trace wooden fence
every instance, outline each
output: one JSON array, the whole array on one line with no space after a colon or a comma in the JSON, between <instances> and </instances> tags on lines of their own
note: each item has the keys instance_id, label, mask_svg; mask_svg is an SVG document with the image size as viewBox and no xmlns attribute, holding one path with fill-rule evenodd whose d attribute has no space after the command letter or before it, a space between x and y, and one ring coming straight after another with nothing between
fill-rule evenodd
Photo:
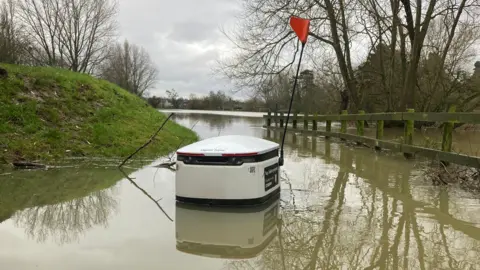
<instances>
[{"instance_id":1,"label":"wooden fence","mask_svg":"<svg viewBox=\"0 0 480 270\"><path fill-rule=\"evenodd\" d=\"M416 155L423 156L432 159L439 160L445 165L452 163L471 167L480 168L480 157L464 155L451 152L452 148L452 135L454 124L459 123L480 124L480 113L455 113L455 106L451 106L447 112L434 113L416 112L409 110L407 112L377 113L366 114L364 111L360 111L356 114L349 114L345 110L339 115L306 115L298 116L296 113L290 116L289 123L291 123L286 131L300 131L297 126L298 121L303 121L303 127L302 132L308 135L319 136L323 136L327 139L334 137L343 140L355 141L360 145L365 145L380 150L383 148L403 153L406 158L412 158ZM434 149L423 147L413 145L414 121L429 122L444 122L441 150ZM403 142L401 143L383 140L384 130L384 121L389 121L391 120L404 122L404 129ZM279 129L283 130L286 117L283 113L271 112L263 116L266 121L265 127L271 129ZM365 121L376 121L376 137L374 138L364 136L364 129ZM356 135L347 133L347 121L355 121L356 125ZM332 132L332 122L341 122L340 132ZM318 130L318 122L325 122L326 126L325 130ZM312 129L309 128L311 122Z\"/></svg>"}]
</instances>

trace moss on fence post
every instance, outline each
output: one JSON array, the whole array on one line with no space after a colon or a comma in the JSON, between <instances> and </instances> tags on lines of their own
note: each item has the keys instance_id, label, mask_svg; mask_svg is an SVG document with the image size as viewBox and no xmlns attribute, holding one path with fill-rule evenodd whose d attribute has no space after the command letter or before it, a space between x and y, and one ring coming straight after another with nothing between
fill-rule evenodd
<instances>
[{"instance_id":1,"label":"moss on fence post","mask_svg":"<svg viewBox=\"0 0 480 270\"><path fill-rule=\"evenodd\" d=\"M341 128L340 132L343 133L347 133L347 120L341 120ZM342 110L341 114L343 115L347 115L348 113L348 111L346 110ZM346 140L342 138L341 140L344 141Z\"/></svg>"},{"instance_id":2,"label":"moss on fence post","mask_svg":"<svg viewBox=\"0 0 480 270\"><path fill-rule=\"evenodd\" d=\"M297 119L298 113L295 111L293 115L292 124L292 126L295 130L297 127Z\"/></svg>"},{"instance_id":3,"label":"moss on fence post","mask_svg":"<svg viewBox=\"0 0 480 270\"><path fill-rule=\"evenodd\" d=\"M381 140L383 139L384 127L384 120L379 120L377 121L376 130L376 138L377 140ZM378 146L378 142L376 142L375 149L376 150L378 151L382 149L380 148L382 147Z\"/></svg>"},{"instance_id":4,"label":"moss on fence post","mask_svg":"<svg viewBox=\"0 0 480 270\"><path fill-rule=\"evenodd\" d=\"M356 129L357 127L357 135L360 136L364 136L364 120L357 120ZM364 115L365 113L365 111L363 110L359 110L358 113L360 115ZM357 145L361 145L363 143L358 141L357 144Z\"/></svg>"},{"instance_id":5,"label":"moss on fence post","mask_svg":"<svg viewBox=\"0 0 480 270\"><path fill-rule=\"evenodd\" d=\"M326 132L331 132L331 125L332 121L330 120L326 120ZM329 136L325 136L325 139L329 139L331 137Z\"/></svg>"},{"instance_id":6,"label":"moss on fence post","mask_svg":"<svg viewBox=\"0 0 480 270\"><path fill-rule=\"evenodd\" d=\"M316 113L312 116L314 116L312 122L312 128L313 130L317 130L318 129L317 124L317 120L318 114Z\"/></svg>"},{"instance_id":7,"label":"moss on fence post","mask_svg":"<svg viewBox=\"0 0 480 270\"><path fill-rule=\"evenodd\" d=\"M414 120L406 120L404 126L404 144L411 145L413 144L413 140L414 124ZM404 156L409 159L413 158L413 153L410 153L404 152ZM407 113L413 113L414 111L414 109L407 109Z\"/></svg>"},{"instance_id":8,"label":"moss on fence post","mask_svg":"<svg viewBox=\"0 0 480 270\"><path fill-rule=\"evenodd\" d=\"M445 152L451 152L452 146L452 134L454 125L454 121L449 121L444 123L443 134L442 142L442 146L441 150ZM452 104L453 105L450 105L448 109L448 113L454 113L456 110L456 106ZM449 163L445 161L440 161L446 166L450 165L449 164Z\"/></svg>"}]
</instances>

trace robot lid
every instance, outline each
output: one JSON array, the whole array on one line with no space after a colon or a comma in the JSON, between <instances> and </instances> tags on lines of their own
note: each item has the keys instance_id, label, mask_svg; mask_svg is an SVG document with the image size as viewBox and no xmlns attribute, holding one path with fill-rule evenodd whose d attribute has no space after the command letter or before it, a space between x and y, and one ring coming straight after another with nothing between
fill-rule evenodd
<instances>
[{"instance_id":1,"label":"robot lid","mask_svg":"<svg viewBox=\"0 0 480 270\"><path fill-rule=\"evenodd\" d=\"M256 156L275 150L279 148L279 144L271 141L251 136L237 135L225 135L223 136L213 137L196 142L179 149L176 155L195 156Z\"/></svg>"}]
</instances>

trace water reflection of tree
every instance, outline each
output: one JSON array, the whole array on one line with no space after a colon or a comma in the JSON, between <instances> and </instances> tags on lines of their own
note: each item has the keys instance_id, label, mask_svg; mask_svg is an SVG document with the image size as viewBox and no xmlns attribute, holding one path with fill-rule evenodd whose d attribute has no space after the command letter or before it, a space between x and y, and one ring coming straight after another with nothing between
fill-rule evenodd
<instances>
[{"instance_id":1,"label":"water reflection of tree","mask_svg":"<svg viewBox=\"0 0 480 270\"><path fill-rule=\"evenodd\" d=\"M115 191L114 187L106 190L96 191L84 197L53 205L37 206L17 212L12 218L17 226L25 227L25 231L28 236L40 242L44 242L50 237L54 239L57 243L62 244L78 240L84 231L95 226L102 226L107 227L109 217L116 211L117 203L113 196Z\"/></svg>"},{"instance_id":2,"label":"water reflection of tree","mask_svg":"<svg viewBox=\"0 0 480 270\"><path fill-rule=\"evenodd\" d=\"M283 227L281 236L268 247L256 261L240 262L229 262L228 266L232 268L238 267L243 269L260 264L266 269L283 269L282 262L285 262L286 269L462 269L480 269L480 229L463 220L476 218L468 216L469 210L456 203L462 197L452 198L454 193L438 187L430 187L434 191L426 193L426 198L420 201L412 195L417 186L411 176L412 165L408 163L397 163L389 161L386 157L375 157L375 153L350 149L343 146L324 159L329 160L336 167L336 176L328 179L333 185L328 194L319 194L318 199L323 202L320 206L291 207L292 200L287 201L282 212ZM324 175L326 167L317 163L317 171L313 170L305 179L301 175L290 181L294 190L298 185L313 186L327 185ZM304 184L304 182L317 182L321 184ZM313 158L302 162L316 162ZM435 196L428 196L431 192ZM354 199L358 197L359 203Z\"/></svg>"}]
</instances>

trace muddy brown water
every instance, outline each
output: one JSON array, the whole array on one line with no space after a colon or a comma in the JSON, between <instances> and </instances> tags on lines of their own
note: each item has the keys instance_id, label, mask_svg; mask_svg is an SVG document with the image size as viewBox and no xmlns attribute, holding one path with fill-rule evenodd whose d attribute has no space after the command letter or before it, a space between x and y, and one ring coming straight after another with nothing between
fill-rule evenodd
<instances>
[{"instance_id":1,"label":"muddy brown water","mask_svg":"<svg viewBox=\"0 0 480 270\"><path fill-rule=\"evenodd\" d=\"M0 268L5 269L317 269L480 269L480 195L457 188L434 186L423 178L421 161L407 161L400 155L386 152L376 153L369 149L344 144L337 141L289 134L286 140L286 162L282 171L281 198L262 207L242 210L207 211L203 208L182 207L175 204L174 171L152 167L166 158L152 161L141 167L125 169L138 186L159 202L172 221L167 218L149 198L114 167L116 160L98 160L85 164L76 161L71 168L31 171L0 170ZM228 134L245 134L280 141L280 133L262 129L263 122L258 113L231 113L224 115L220 112L205 114L178 112L174 120L193 129L203 138Z\"/></svg>"}]
</instances>

